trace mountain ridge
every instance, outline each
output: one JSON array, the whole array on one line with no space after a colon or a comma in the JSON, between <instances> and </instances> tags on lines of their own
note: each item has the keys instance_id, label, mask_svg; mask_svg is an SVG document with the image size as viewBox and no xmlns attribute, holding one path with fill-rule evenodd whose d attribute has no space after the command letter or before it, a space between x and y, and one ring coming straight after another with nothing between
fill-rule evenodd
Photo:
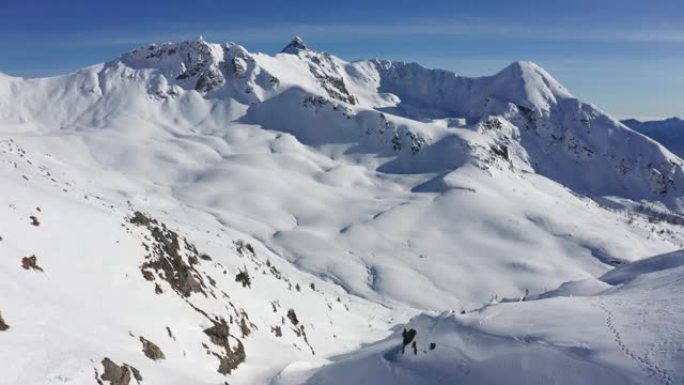
<instances>
[{"instance_id":1,"label":"mountain ridge","mask_svg":"<svg viewBox=\"0 0 684 385\"><path fill-rule=\"evenodd\" d=\"M609 167L596 167L600 162L591 167L593 173L601 172L602 177L588 180L581 175L565 176L566 171L540 167L539 172L583 193L603 195L630 194L630 198L656 199L674 189L678 193L684 190L684 180L680 161L656 145L635 136L626 127L595 107L577 100L547 72L531 62L516 62L490 77L464 78L448 71L427 69L417 64L374 60L347 63L329 54L308 49L272 56L251 53L235 43L213 44L200 38L192 41L148 46L134 50L113 61L66 76L96 98L85 102L83 119L92 120L87 111L102 111L91 106L102 102L99 97L105 94L121 99L132 96L116 96L107 86L147 88L145 93L139 93L138 98L151 94L164 102L174 99L206 99L231 119L238 119L246 113L253 119L258 116L259 105L286 92L305 92L298 97L303 104L317 109L329 105L343 112L339 117L346 119L363 111L375 115L374 120L383 120L376 111L416 120L464 117L470 126L480 124L491 118L512 121L516 127L524 127L520 143L532 158L554 156L553 162L587 164L596 156L611 158ZM400 128L384 139L386 146L419 149L435 134L420 133ZM106 113L115 116L121 108L113 106ZM126 76L142 80L129 82L116 79ZM51 83L61 78L52 78L34 82ZM679 204L669 198L668 205L675 209ZM650 180L649 185L637 186L639 180ZM341 130L332 130L325 135L336 136ZM531 169L541 161L531 158ZM625 184L620 190L611 191L612 187ZM600 180L610 180L597 189ZM48 89L47 94L65 91ZM135 107L127 106L125 111L135 111ZM563 151L549 152L555 146ZM54 114L47 120L54 125ZM199 95L188 94L193 90L198 91ZM535 135L524 135L530 129ZM511 142L511 137L498 139Z\"/></svg>"}]
</instances>

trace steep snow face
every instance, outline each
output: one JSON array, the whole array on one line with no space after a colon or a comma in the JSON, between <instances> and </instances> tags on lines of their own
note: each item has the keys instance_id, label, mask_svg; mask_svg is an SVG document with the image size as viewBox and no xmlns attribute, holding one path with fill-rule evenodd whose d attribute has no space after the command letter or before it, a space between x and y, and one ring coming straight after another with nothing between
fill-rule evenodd
<instances>
[{"instance_id":1,"label":"steep snow face","mask_svg":"<svg viewBox=\"0 0 684 385\"><path fill-rule=\"evenodd\" d=\"M297 38L278 55L253 54L235 44L214 44L200 40L149 46L69 75L46 79L0 78L0 215L0 292L0 359L18 363L0 374L0 383L90 382L111 377L115 371L143 374L143 383L300 383L329 375L309 372L332 357L393 334L391 328L422 312L465 311L484 326L502 309L513 308L510 298L540 299L532 309L539 324L552 325L571 300L554 299L564 293L591 295L610 284L596 279L619 265L682 248L684 219L679 213L681 161L652 141L627 129L593 106L577 101L538 65L517 62L494 76L470 79L416 65L373 60L349 63L326 53L313 51ZM542 348L532 357L550 368L566 365L608 379L613 366L633 369L641 364L600 341L609 358L587 363L553 347ZM462 360L472 363L483 357L477 373L487 372L489 362L522 368L524 363L512 359L501 361L453 342L449 347L463 350ZM397 343L394 335L364 357L381 354L380 363L411 379L398 355L383 355ZM436 320L432 312L425 324L465 331L460 319ZM550 328L547 341L565 343L560 328ZM505 340L506 350L526 351L521 341ZM156 344L167 358L153 363L154 349L143 340ZM484 327L475 332L477 341L488 341ZM456 368L444 375L469 379ZM488 303L481 318L471 311ZM16 345L25 353L15 362ZM31 370L37 366L50 368L47 373Z\"/></svg>"},{"instance_id":2,"label":"steep snow face","mask_svg":"<svg viewBox=\"0 0 684 385\"><path fill-rule=\"evenodd\" d=\"M318 52L310 50L300 37L295 37L291 43L282 50L283 53L295 55L305 63L308 71L309 75L315 79L322 89L326 92L328 97L350 104L356 104L356 99L348 90L346 86L344 77L342 75L343 66L345 63L329 54L324 52Z\"/></svg>"},{"instance_id":3,"label":"steep snow face","mask_svg":"<svg viewBox=\"0 0 684 385\"><path fill-rule=\"evenodd\" d=\"M476 123L487 114L500 112L495 109L502 106L490 106L488 100L496 100L535 109L548 110L560 100L570 97L570 93L544 70L532 62L515 62L494 76L478 78L469 78L458 76L451 71L427 69L415 63L380 61L375 60L370 62L377 72L380 80L378 91L391 93L400 97L399 111L418 117L464 117ZM368 62L352 63L355 70L361 72L363 68L367 68Z\"/></svg>"},{"instance_id":4,"label":"steep snow face","mask_svg":"<svg viewBox=\"0 0 684 385\"><path fill-rule=\"evenodd\" d=\"M427 69L413 63L372 61L352 63L350 74L369 74L356 77L365 79L368 86L380 92L396 95L399 101L392 107L380 102L376 107L388 112L419 120L444 119L455 121L460 118L473 127L494 136L499 146L507 151L524 153L522 164L581 193L592 195L618 195L633 199L664 200L673 208L679 208L679 197L684 190L684 178L681 161L659 145L635 133L597 108L576 99L546 71L531 62L515 62L494 76L479 78L465 78L448 71ZM515 126L515 134L511 135L501 130L505 121Z\"/></svg>"}]
</instances>

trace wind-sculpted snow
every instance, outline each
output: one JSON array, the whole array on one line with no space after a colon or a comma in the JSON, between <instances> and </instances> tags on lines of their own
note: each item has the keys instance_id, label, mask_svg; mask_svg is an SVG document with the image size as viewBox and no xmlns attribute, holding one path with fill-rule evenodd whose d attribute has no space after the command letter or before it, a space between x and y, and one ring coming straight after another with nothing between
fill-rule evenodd
<instances>
[{"instance_id":1,"label":"wind-sculpted snow","mask_svg":"<svg viewBox=\"0 0 684 385\"><path fill-rule=\"evenodd\" d=\"M297 38L276 56L250 52L235 43L216 44L200 40L144 46L111 61L55 78L23 79L0 76L0 361L0 385L124 383L159 384L346 383L366 379L374 383L523 382L528 378L576 381L564 374L583 372L576 382L678 383L677 349L683 338L667 320L678 318L677 307L667 308L679 289L675 256L640 263L633 261L674 251L684 246L681 160L653 141L631 131L595 107L577 100L545 71L532 63L516 63L491 77L469 78L412 64L373 60L349 62L313 49ZM649 303L648 313L640 313L633 301ZM660 288L650 277L662 276L669 280Z\"/></svg>"}]
</instances>

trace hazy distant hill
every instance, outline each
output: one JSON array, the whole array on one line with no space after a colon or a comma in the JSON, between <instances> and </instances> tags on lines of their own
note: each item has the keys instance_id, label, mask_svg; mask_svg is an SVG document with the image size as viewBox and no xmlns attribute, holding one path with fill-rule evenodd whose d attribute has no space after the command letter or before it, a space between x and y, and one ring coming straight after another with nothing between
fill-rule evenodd
<instances>
[{"instance_id":1,"label":"hazy distant hill","mask_svg":"<svg viewBox=\"0 0 684 385\"><path fill-rule=\"evenodd\" d=\"M642 133L661 143L671 151L680 157L684 157L684 119L673 117L668 119L653 121L641 121L634 119L623 120L622 123L633 129Z\"/></svg>"}]
</instances>

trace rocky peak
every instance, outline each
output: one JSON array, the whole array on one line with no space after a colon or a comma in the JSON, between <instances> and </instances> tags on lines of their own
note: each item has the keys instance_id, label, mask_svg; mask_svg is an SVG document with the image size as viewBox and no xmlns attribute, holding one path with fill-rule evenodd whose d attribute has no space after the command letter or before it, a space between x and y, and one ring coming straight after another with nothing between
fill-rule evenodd
<instances>
[{"instance_id":1,"label":"rocky peak","mask_svg":"<svg viewBox=\"0 0 684 385\"><path fill-rule=\"evenodd\" d=\"M149 68L159 70L167 79L175 81L185 89L194 89L200 92L207 92L219 87L225 82L219 66L223 60L224 50L222 46L206 42L201 35L195 39L177 43L166 43L158 45L154 44L134 50L122 56L121 62L132 68L139 69L145 69Z\"/></svg>"},{"instance_id":2,"label":"rocky peak","mask_svg":"<svg viewBox=\"0 0 684 385\"><path fill-rule=\"evenodd\" d=\"M308 47L302 38L298 36L295 36L287 46L285 46L281 52L284 53L293 54L297 54L301 51L308 51L309 49Z\"/></svg>"}]
</instances>

